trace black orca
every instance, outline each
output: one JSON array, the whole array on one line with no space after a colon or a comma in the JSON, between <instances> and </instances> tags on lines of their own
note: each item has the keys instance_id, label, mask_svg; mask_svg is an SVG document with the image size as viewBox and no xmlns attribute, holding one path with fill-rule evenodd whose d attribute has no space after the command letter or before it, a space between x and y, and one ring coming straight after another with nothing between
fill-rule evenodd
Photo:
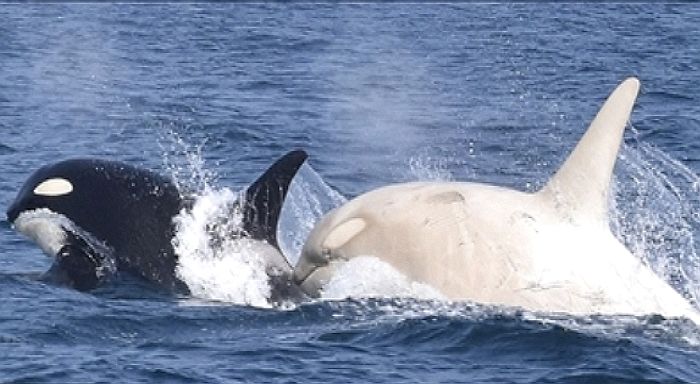
<instances>
[{"instance_id":1,"label":"black orca","mask_svg":"<svg viewBox=\"0 0 700 384\"><path fill-rule=\"evenodd\" d=\"M171 292L188 294L188 287L176 276L177 257L171 243L176 230L173 218L180 212L191 207L194 201L182 195L172 180L151 171L120 162L95 159L72 159L44 166L30 176L7 211L8 221L20 232L34 240L50 256L55 257L53 265L46 275L49 280L63 283L83 291L94 289L112 278L117 273L125 272L147 280ZM236 204L243 216L243 231L240 235L266 242L278 251L276 232L280 211L293 177L308 156L304 151L298 150L288 153L279 159L247 189ZM292 290L291 279L281 278L278 274L270 277L272 282L285 290Z\"/></svg>"}]
</instances>

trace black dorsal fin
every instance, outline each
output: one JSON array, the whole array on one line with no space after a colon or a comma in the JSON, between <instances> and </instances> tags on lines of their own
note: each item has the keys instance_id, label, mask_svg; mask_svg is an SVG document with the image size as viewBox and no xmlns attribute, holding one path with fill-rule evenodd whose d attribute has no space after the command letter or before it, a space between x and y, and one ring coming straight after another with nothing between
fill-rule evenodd
<instances>
[{"instance_id":1,"label":"black dorsal fin","mask_svg":"<svg viewBox=\"0 0 700 384\"><path fill-rule=\"evenodd\" d=\"M277 226L281 210L291 182L299 169L307 158L307 153L302 150L295 150L288 153L279 159L246 190L243 206L243 223L245 232L252 238L266 241L273 246L279 249L277 241Z\"/></svg>"}]
</instances>

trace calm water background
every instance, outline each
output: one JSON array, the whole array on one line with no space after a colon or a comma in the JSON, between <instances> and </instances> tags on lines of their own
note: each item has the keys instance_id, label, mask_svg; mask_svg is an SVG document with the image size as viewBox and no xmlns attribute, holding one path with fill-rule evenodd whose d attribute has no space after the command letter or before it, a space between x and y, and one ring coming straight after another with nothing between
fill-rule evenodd
<instances>
[{"instance_id":1,"label":"calm water background","mask_svg":"<svg viewBox=\"0 0 700 384\"><path fill-rule=\"evenodd\" d=\"M617 211L612 223L626 243L659 270L668 269L667 279L692 299L698 293L698 210L700 153L700 7L691 5L538 5L281 5L247 4L146 5L46 4L31 6L0 5L0 207L7 207L30 172L42 165L65 157L90 156L117 159L171 174L197 148L217 186L244 187L275 158L289 149L304 148L311 154L311 165L343 195L352 196L389 182L436 178L481 181L532 191L554 172L616 82L634 74L644 83L617 173ZM406 300L351 300L310 304L288 311L268 310L160 295L141 285L109 287L90 295L37 282L35 276L48 268L50 260L2 221L0 241L0 382L288 382L691 383L700 382L700 330L686 321L655 318L580 318L532 314L461 304L428 303Z\"/></svg>"}]
</instances>

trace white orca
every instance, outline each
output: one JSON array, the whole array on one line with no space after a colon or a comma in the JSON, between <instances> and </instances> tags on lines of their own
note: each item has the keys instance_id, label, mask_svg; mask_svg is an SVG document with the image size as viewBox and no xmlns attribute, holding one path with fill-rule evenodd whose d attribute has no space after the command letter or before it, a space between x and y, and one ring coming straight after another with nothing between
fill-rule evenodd
<instances>
[{"instance_id":1,"label":"white orca","mask_svg":"<svg viewBox=\"0 0 700 384\"><path fill-rule=\"evenodd\" d=\"M610 231L608 220L608 199L613 169L624 130L639 89L638 79L630 78L617 87L600 110L587 131L563 165L543 188L534 194L489 185L458 182L419 182L391 185L368 192L331 211L319 221L309 235L294 271L295 279L309 295L317 296L343 263L358 256L373 256L390 265L413 281L428 284L450 299L524 308L528 310L577 314L658 314L671 317L687 317L700 324L700 315L690 303L623 246Z\"/></svg>"},{"instance_id":2,"label":"white orca","mask_svg":"<svg viewBox=\"0 0 700 384\"><path fill-rule=\"evenodd\" d=\"M49 255L55 257L54 264L45 278L69 285L79 290L89 290L97 287L118 272L125 272L144 279L172 292L187 293L189 288L176 275L177 256L173 249L172 241L175 229L173 219L180 211L191 207L192 199L184 198L171 180L150 171L119 162L94 159L70 159L42 167L29 177L7 212L8 221L21 233L33 240ZM275 273L270 275L273 285L282 290L296 288L291 282L291 267L279 251L276 234L280 211L291 181L308 156L304 151L296 150L284 155L247 189L235 208L240 209L243 219L242 233L233 235L262 241L275 252L265 252L266 262Z\"/></svg>"}]
</instances>

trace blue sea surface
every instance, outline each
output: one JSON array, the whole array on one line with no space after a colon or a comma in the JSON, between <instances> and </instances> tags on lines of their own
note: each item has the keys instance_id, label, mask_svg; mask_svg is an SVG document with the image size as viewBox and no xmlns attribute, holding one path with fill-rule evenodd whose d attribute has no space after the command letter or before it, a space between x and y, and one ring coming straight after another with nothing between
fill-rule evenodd
<instances>
[{"instance_id":1,"label":"blue sea surface","mask_svg":"<svg viewBox=\"0 0 700 384\"><path fill-rule=\"evenodd\" d=\"M69 157L98 157L128 162L174 177L191 188L244 188L284 152L301 147L310 153L310 165L336 191L349 198L387 183L414 180L468 180L532 191L543 185L571 150L610 91L624 78L635 75L643 82L616 170L611 227L629 248L700 308L700 6L689 4L200 4L74 4L0 5L0 208L7 208L28 176L42 165ZM0 383L351 383L700 383L700 328L688 320L648 316L576 316L530 313L518 309L402 298L357 298L311 302L288 308L262 308L203 297L172 297L134 280L83 293L37 280L52 263L37 246L14 231L3 217L0 227Z\"/></svg>"}]
</instances>

